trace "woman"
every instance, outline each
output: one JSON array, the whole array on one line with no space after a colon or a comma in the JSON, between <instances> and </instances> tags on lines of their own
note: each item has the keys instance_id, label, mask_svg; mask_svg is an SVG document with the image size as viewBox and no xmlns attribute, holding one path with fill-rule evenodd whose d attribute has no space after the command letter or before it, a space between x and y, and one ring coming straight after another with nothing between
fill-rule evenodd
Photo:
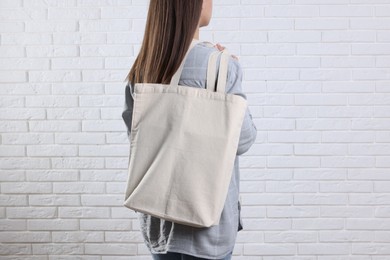
<instances>
[{"instance_id":1,"label":"woman","mask_svg":"<svg viewBox=\"0 0 390 260\"><path fill-rule=\"evenodd\" d=\"M144 39L138 56L127 77L125 110L122 115L128 130L129 139L131 126L133 103L133 99L128 85L140 82L168 84L181 63L192 41L197 42L189 53L184 65L179 84L190 87L206 88L206 74L209 55L217 49L223 49L223 46L211 47L203 42L199 41L199 27L208 26L212 12L212 0L150 0L149 8ZM196 228L178 224L172 226L171 222L162 220L139 212L140 226L144 240L154 259L231 259L233 249L238 231L242 229L240 214L239 191L239 163L238 156L246 152L255 141L257 130L252 120L249 108L247 108L240 135L238 149L228 193L219 224L208 228ZM242 69L237 59L234 55L229 60L226 92L246 97L241 88L242 76Z\"/></svg>"}]
</instances>

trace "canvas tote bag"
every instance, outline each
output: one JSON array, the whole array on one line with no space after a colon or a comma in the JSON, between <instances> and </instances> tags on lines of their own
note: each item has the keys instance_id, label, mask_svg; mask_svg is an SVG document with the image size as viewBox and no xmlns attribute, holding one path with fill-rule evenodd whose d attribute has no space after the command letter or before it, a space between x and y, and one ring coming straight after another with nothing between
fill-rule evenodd
<instances>
[{"instance_id":1,"label":"canvas tote bag","mask_svg":"<svg viewBox=\"0 0 390 260\"><path fill-rule=\"evenodd\" d=\"M176 223L197 227L208 227L218 224L224 206L233 169L241 129L247 105L247 101L241 96L226 93L225 89L226 85L229 53L226 48L222 51L216 51L210 54L207 73L207 89L178 85L185 61L190 51L198 41L193 40L179 68L172 78L170 84L160 84L138 83L134 84L134 103L130 139L130 146L131 154L129 160L128 177L125 196L124 206L134 210ZM217 55L221 55L218 77L217 89L215 90Z\"/></svg>"}]
</instances>

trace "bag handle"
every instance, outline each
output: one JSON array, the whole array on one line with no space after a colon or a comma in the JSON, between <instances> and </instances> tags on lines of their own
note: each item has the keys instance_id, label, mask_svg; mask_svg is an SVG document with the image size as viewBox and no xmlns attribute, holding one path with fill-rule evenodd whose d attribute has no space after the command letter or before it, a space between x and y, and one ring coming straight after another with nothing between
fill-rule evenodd
<instances>
[{"instance_id":1,"label":"bag handle","mask_svg":"<svg viewBox=\"0 0 390 260\"><path fill-rule=\"evenodd\" d=\"M221 53L218 75L218 80L216 92L225 93L226 91L227 76L228 68L228 63L230 54L229 53L226 48L224 50L220 51L216 51L210 54L209 59L207 74L207 90L214 92L215 91L216 71L216 66L217 58Z\"/></svg>"},{"instance_id":2,"label":"bag handle","mask_svg":"<svg viewBox=\"0 0 390 260\"><path fill-rule=\"evenodd\" d=\"M172 77L170 83L170 85L178 85L183 68L185 63L186 59L187 58L190 51L196 44L200 42L199 40L193 39L188 50L187 51L178 69Z\"/></svg>"},{"instance_id":3,"label":"bag handle","mask_svg":"<svg viewBox=\"0 0 390 260\"><path fill-rule=\"evenodd\" d=\"M217 58L220 53L220 51L213 51L209 56L207 74L207 87L206 85L207 90L213 92L215 91L216 73L216 66Z\"/></svg>"},{"instance_id":4,"label":"bag handle","mask_svg":"<svg viewBox=\"0 0 390 260\"><path fill-rule=\"evenodd\" d=\"M217 88L217 92L224 93L226 92L227 75L228 69L228 63L230 55L228 51L225 49L224 49L221 54L221 58L220 62L218 79Z\"/></svg>"},{"instance_id":5,"label":"bag handle","mask_svg":"<svg viewBox=\"0 0 390 260\"><path fill-rule=\"evenodd\" d=\"M210 54L208 68L207 85L207 89L213 91L215 84L216 73L215 68L215 64L217 60L217 56L221 53L221 57L219 66L218 79L217 88L216 92L226 93L225 92L227 78L228 62L229 54L226 48L221 51L217 51ZM178 85L183 68L187 57L190 51L196 44L200 42L199 40L193 39L178 69L172 77L169 85ZM209 45L213 43L207 42ZM211 63L209 62L211 58Z\"/></svg>"}]
</instances>

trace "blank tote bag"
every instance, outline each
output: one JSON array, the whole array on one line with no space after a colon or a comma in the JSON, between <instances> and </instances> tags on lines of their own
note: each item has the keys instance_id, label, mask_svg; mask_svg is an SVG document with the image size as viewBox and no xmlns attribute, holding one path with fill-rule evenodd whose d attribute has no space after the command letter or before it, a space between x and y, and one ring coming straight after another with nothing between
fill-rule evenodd
<instances>
[{"instance_id":1,"label":"blank tote bag","mask_svg":"<svg viewBox=\"0 0 390 260\"><path fill-rule=\"evenodd\" d=\"M226 48L222 51L216 51L210 54L207 73L207 89L177 85L185 62L190 51L197 42L193 40L179 68L172 78L170 84L160 84L138 83L134 84L134 103L130 139L131 155L129 159L129 172L126 189L125 200L123 205L131 209L173 222L196 227L208 227L218 224L226 198L232 173L247 102L243 97L225 92L229 54ZM215 91L217 56L221 55L218 77L217 90Z\"/></svg>"}]
</instances>

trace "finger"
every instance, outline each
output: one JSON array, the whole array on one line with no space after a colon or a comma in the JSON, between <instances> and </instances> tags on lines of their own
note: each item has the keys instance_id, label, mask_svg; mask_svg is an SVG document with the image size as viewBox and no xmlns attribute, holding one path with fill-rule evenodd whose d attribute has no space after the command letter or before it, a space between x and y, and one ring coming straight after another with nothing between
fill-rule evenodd
<instances>
[{"instance_id":1,"label":"finger","mask_svg":"<svg viewBox=\"0 0 390 260\"><path fill-rule=\"evenodd\" d=\"M218 43L217 42L217 46L219 50L222 50L226 48L222 46Z\"/></svg>"}]
</instances>

